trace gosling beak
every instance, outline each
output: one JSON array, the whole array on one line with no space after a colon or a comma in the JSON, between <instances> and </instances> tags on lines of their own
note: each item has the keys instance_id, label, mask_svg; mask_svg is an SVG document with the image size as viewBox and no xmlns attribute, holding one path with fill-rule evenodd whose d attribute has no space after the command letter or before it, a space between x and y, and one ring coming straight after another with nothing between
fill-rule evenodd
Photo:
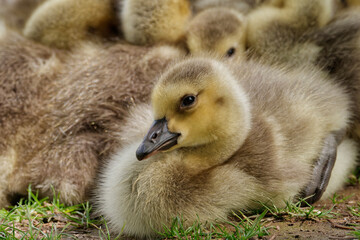
<instances>
[{"instance_id":1,"label":"gosling beak","mask_svg":"<svg viewBox=\"0 0 360 240\"><path fill-rule=\"evenodd\" d=\"M181 134L177 133L173 133L168 130L167 125L167 120L164 118L159 120L155 120L149 131L141 144L138 148L136 152L136 156L138 160L142 160L147 158L157 153L157 152L164 151L169 149L177 144L177 139Z\"/></svg>"}]
</instances>

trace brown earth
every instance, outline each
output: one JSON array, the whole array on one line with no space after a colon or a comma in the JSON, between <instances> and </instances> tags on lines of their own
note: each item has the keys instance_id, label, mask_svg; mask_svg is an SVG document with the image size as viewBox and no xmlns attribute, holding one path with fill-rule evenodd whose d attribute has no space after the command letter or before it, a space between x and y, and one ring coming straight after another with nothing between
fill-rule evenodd
<instances>
[{"instance_id":1,"label":"brown earth","mask_svg":"<svg viewBox=\"0 0 360 240\"><path fill-rule=\"evenodd\" d=\"M276 219L273 217L267 217L265 221L271 221L265 226L272 227L269 231L271 235L264 237L263 239L273 240L274 239L280 240L281 239L358 239L351 233L355 230L360 230L360 217L353 215L349 208L354 207L360 208L360 185L356 186L349 186L339 193L337 199L340 202L335 204L330 200L322 201L315 204L314 203L315 209L323 211L329 210L333 207L332 211L333 218L322 218L306 219L303 217L285 217L282 219Z\"/></svg>"}]
</instances>

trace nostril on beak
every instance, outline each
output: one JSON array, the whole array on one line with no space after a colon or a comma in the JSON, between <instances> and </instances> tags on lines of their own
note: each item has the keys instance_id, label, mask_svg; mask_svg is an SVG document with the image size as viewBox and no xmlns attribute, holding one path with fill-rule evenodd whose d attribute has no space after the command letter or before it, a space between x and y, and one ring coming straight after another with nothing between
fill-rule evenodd
<instances>
[{"instance_id":1,"label":"nostril on beak","mask_svg":"<svg viewBox=\"0 0 360 240\"><path fill-rule=\"evenodd\" d=\"M158 136L158 134L159 133L155 132L151 135L150 139L154 142Z\"/></svg>"}]
</instances>

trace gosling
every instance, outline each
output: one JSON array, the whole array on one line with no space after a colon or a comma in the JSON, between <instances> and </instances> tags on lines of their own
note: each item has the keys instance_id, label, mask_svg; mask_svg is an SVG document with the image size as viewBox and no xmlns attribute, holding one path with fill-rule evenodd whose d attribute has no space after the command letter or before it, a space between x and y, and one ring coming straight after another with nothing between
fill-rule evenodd
<instances>
[{"instance_id":1,"label":"gosling","mask_svg":"<svg viewBox=\"0 0 360 240\"><path fill-rule=\"evenodd\" d=\"M38 7L33 13L26 23L23 33L28 38L48 46L64 49L71 49L79 45L83 41L92 41L101 42L117 35L116 30L116 20L115 11L110 0L48 0Z\"/></svg>"},{"instance_id":2,"label":"gosling","mask_svg":"<svg viewBox=\"0 0 360 240\"><path fill-rule=\"evenodd\" d=\"M154 237L157 231L161 231L164 225L169 226L174 216L182 216L185 227L198 220L205 222L223 221L234 210L258 208L260 203L282 207L285 200L291 201L307 185L311 178L313 166L328 135L335 131L346 129L349 123L349 100L342 88L328 80L324 74L310 68L305 72L301 70L281 71L252 62L245 62L240 65L225 65L215 60L196 58L183 61L169 69L159 80L152 92L152 111L147 107L137 109L123 129L121 136L129 142L113 155L101 175L97 195L97 209L109 221L114 232L120 232L137 237ZM338 149L338 155L335 168L339 170L335 180L330 179L330 183L337 182L344 183L346 176L353 167L356 157L357 148L351 140L344 140ZM329 186L326 196L341 186ZM155 119L147 134L144 130L144 126L151 123ZM135 161L135 151L137 158L142 161Z\"/></svg>"}]
</instances>

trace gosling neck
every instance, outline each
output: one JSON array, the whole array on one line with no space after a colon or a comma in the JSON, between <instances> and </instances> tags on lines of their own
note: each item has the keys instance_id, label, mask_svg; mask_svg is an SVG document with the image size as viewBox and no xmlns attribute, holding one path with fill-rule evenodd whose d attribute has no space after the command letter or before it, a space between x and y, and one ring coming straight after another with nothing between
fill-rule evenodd
<instances>
[{"instance_id":1,"label":"gosling neck","mask_svg":"<svg viewBox=\"0 0 360 240\"><path fill-rule=\"evenodd\" d=\"M192 147L184 147L177 150L181 151L182 161L186 168L194 175L208 169L222 164L235 154L237 150L241 147L247 138L251 128L251 125L245 126L240 124L239 120L238 128L232 129L231 134L225 134L219 137L215 140L209 143L203 145Z\"/></svg>"}]
</instances>

